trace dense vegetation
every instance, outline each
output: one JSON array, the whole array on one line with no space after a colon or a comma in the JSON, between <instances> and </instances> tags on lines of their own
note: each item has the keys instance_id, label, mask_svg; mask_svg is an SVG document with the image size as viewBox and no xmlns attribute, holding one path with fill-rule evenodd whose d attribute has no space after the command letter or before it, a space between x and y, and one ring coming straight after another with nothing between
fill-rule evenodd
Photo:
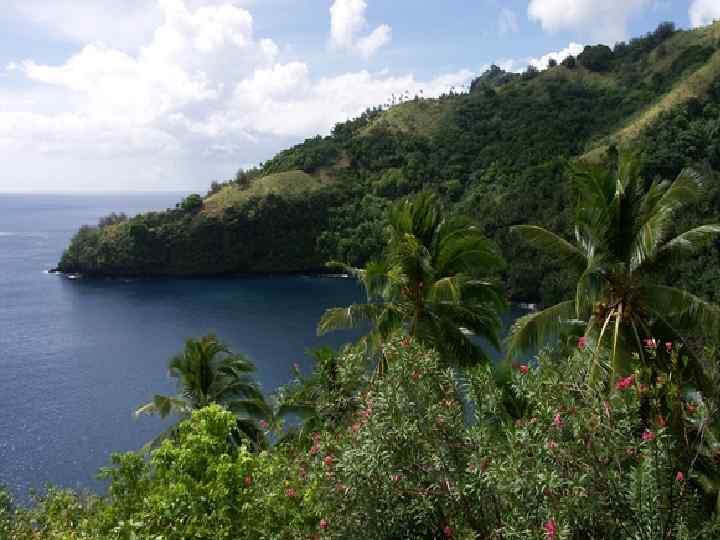
<instances>
[{"instance_id":1,"label":"dense vegetation","mask_svg":"<svg viewBox=\"0 0 720 540\"><path fill-rule=\"evenodd\" d=\"M579 267L577 299L520 319L509 336L509 359L519 350L539 352L532 362L491 364L480 342L465 335L471 331L497 346L498 317L505 306L493 276L503 265L497 249L467 217L446 213L437 196L427 191L395 204L386 217L391 227L382 257L353 272L367 288L368 303L329 310L319 323L319 332L360 323L370 324L368 337L336 354L328 349L315 352L315 371L305 378L296 366L293 381L277 391L270 406L250 377L254 368L246 358L232 354L213 336L187 341L183 352L170 360L171 374L179 380L177 397L159 396L139 411L178 414L181 422L144 450L113 456L113 465L100 473L110 483L106 496L88 496L52 488L29 509L16 509L0 491L0 533L11 539L215 539L219 538L466 539L713 539L720 533L720 307L683 291L658 284L652 263L687 258L710 239L720 236L720 224L695 227L674 237L670 223L685 204L702 200L700 177L686 170L675 182L644 183L637 163L625 155L614 172L587 165L574 172L579 191L574 216L578 247L535 225L517 228L535 247L548 249L558 266Z\"/></svg>"},{"instance_id":2,"label":"dense vegetation","mask_svg":"<svg viewBox=\"0 0 720 540\"><path fill-rule=\"evenodd\" d=\"M612 162L620 148L631 147L642 156L642 178L673 178L689 165L704 169L711 194L702 208L688 210L687 220L711 220L720 215L720 148L717 129L720 112L720 24L688 32L675 30L672 24L663 24L653 33L613 47L587 47L583 53L545 71L530 70L517 76L494 67L474 81L470 93L452 93L437 99L414 98L387 109L371 109L358 118L337 125L330 136L312 138L228 182L215 182L203 201L197 195L179 203L178 208L80 230L58 265L62 271L101 275L184 275L276 271L317 271L329 259L360 266L378 254L384 245L385 211L394 200L427 188L435 191L449 204L478 221L488 237L497 241L509 265L504 276L507 289L514 298L552 302L569 294L567 273L551 259L517 242L508 228L527 221L569 236L573 193L566 186L568 164L580 159ZM667 279L688 283L704 297L717 300L718 246L681 266Z\"/></svg>"},{"instance_id":3,"label":"dense vegetation","mask_svg":"<svg viewBox=\"0 0 720 540\"><path fill-rule=\"evenodd\" d=\"M720 538L720 307L707 299L717 298L719 217L717 118L720 113L720 87L716 77L702 83L712 69L720 26L687 33L663 24L655 33L614 48L592 47L543 73L532 70L516 76L493 69L475 82L471 93L409 103L337 126L332 137L312 139L224 185L215 184L209 197L190 196L173 210L138 217L108 216L98 228L83 228L63 258L62 269L98 274L211 273L264 269L309 270L334 255L367 288L368 303L329 310L319 322L318 332L361 324L369 334L341 351L316 350L314 372L304 376L296 366L293 379L269 398L257 391L249 359L230 353L214 336L189 341L169 365L179 387L178 396L158 396L138 411L177 415L179 423L142 451L113 456L113 465L100 473L110 484L105 496L50 489L29 508L16 508L0 489L0 538L25 539L432 539L637 540ZM509 337L507 362L491 365L485 347L498 346L499 316L506 305L503 284L514 294L544 298L575 297L518 320ZM317 245L297 225L302 214L319 238ZM677 97L685 78L690 77L695 93ZM263 227L261 244L250 233ZM618 151L632 143L634 154Z\"/></svg>"}]
</instances>

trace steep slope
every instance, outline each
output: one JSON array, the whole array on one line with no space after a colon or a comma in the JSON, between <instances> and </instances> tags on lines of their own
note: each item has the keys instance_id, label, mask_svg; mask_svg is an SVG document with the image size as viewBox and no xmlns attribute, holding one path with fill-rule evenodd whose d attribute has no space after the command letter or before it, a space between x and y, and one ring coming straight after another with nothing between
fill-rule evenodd
<instances>
[{"instance_id":1,"label":"steep slope","mask_svg":"<svg viewBox=\"0 0 720 540\"><path fill-rule=\"evenodd\" d=\"M424 188L436 189L453 206L475 217L490 235L499 242L511 264L506 279L514 297L551 300L563 294L568 280L554 265L516 242L508 233L509 225L532 222L569 234L570 191L566 181L566 167L578 158L611 161L618 147L641 153L646 174L672 176L688 165L700 165L720 171L717 126L720 119L720 24L693 31L676 31L669 25L661 25L655 32L610 49L604 46L589 47L579 56L543 72L529 70L523 74L509 74L495 67L475 80L470 93L446 95L434 100L417 97L386 110L372 109L357 119L337 125L329 137L316 137L279 154L258 169L240 175L234 181L216 185L201 204L182 204L178 209L146 215L98 228L84 228L71 243L60 264L60 270L98 275L187 275L274 271L311 271L320 269L324 260L341 259L358 265L377 254L383 245L384 211L393 200ZM712 199L699 217L708 218L720 215L720 200ZM699 287L711 297L714 273L701 277ZM720 191L713 170L707 174L712 198ZM705 263L713 263L718 252L707 252Z\"/></svg>"}]
</instances>

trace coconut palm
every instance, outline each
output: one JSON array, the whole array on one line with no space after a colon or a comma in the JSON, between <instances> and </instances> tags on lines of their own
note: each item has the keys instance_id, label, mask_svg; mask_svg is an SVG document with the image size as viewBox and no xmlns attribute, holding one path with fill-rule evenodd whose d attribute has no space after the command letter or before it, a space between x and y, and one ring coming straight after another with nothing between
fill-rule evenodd
<instances>
[{"instance_id":1,"label":"coconut palm","mask_svg":"<svg viewBox=\"0 0 720 540\"><path fill-rule=\"evenodd\" d=\"M644 367L667 373L672 371L672 355L663 347L666 342L682 344L688 335L717 335L720 325L720 308L682 289L665 285L653 278L679 258L691 256L720 234L720 225L704 225L680 234L673 233L674 219L679 210L700 200L703 195L701 175L686 169L673 182L663 181L646 182L639 176L639 164L631 155L621 157L616 176L599 167L582 166L573 170L572 177L578 198L575 220L575 243L570 242L542 228L529 225L513 227L514 231L534 246L550 253L560 263L571 267L579 275L574 298L522 318L515 325L509 339L509 356L530 352L556 336L573 320L585 321L584 341L595 348L591 376L610 375L609 380L630 371L629 361L637 354ZM685 375L700 385L704 379L702 366L686 342L684 349L690 358Z\"/></svg>"},{"instance_id":2,"label":"coconut palm","mask_svg":"<svg viewBox=\"0 0 720 540\"><path fill-rule=\"evenodd\" d=\"M372 326L366 340L376 349L394 333L401 331L436 349L448 365L467 366L490 361L487 355L467 334L471 333L482 338L499 350L498 332L502 327L499 314L506 306L501 289L496 283L484 277L502 267L504 262L497 249L469 219L457 216L445 217L436 194L427 191L397 204L389 212L389 239L384 258L368 264L365 269L347 268L363 285L367 293L368 302L329 310L321 318L318 329L319 334L343 328Z\"/></svg>"},{"instance_id":3,"label":"coconut palm","mask_svg":"<svg viewBox=\"0 0 720 540\"><path fill-rule=\"evenodd\" d=\"M258 421L262 421L270 413L262 392L250 376L256 368L248 359L241 355L231 354L227 347L211 335L198 339L187 339L183 352L173 357L169 363L169 374L178 380L178 396L155 395L152 401L138 408L135 415L158 414L162 419L171 414L177 415L181 421L188 418L193 410L201 409L211 404L219 404L234 413L237 419L237 437L244 437L250 440L255 447L263 443L262 429L258 429Z\"/></svg>"}]
</instances>

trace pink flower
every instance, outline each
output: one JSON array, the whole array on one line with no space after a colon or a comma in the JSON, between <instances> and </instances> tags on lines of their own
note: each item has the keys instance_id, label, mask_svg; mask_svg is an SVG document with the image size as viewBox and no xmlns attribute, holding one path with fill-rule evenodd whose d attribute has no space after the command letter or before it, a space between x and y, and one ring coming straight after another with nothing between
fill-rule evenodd
<instances>
[{"instance_id":1,"label":"pink flower","mask_svg":"<svg viewBox=\"0 0 720 540\"><path fill-rule=\"evenodd\" d=\"M554 520L552 519L545 523L544 527L546 534L547 538L553 540L557 537L557 526Z\"/></svg>"},{"instance_id":2,"label":"pink flower","mask_svg":"<svg viewBox=\"0 0 720 540\"><path fill-rule=\"evenodd\" d=\"M665 347L668 354L670 354L672 351L673 347L673 343L670 341L665 343Z\"/></svg>"},{"instance_id":3,"label":"pink flower","mask_svg":"<svg viewBox=\"0 0 720 540\"><path fill-rule=\"evenodd\" d=\"M547 446L548 450L552 451L558 448L558 443L553 440L549 440Z\"/></svg>"},{"instance_id":4,"label":"pink flower","mask_svg":"<svg viewBox=\"0 0 720 540\"><path fill-rule=\"evenodd\" d=\"M646 338L644 341L644 346L649 349L656 349L657 347L657 343L655 339L653 338Z\"/></svg>"},{"instance_id":5,"label":"pink flower","mask_svg":"<svg viewBox=\"0 0 720 540\"><path fill-rule=\"evenodd\" d=\"M521 374L526 375L529 373L529 366L525 364L521 364L518 368Z\"/></svg>"},{"instance_id":6,"label":"pink flower","mask_svg":"<svg viewBox=\"0 0 720 540\"><path fill-rule=\"evenodd\" d=\"M620 379L616 384L616 389L623 391L627 389L633 385L635 381L635 379L633 375Z\"/></svg>"},{"instance_id":7,"label":"pink flower","mask_svg":"<svg viewBox=\"0 0 720 540\"><path fill-rule=\"evenodd\" d=\"M268 422L264 420L261 420L259 423L260 428L264 430L268 428L269 426Z\"/></svg>"},{"instance_id":8,"label":"pink flower","mask_svg":"<svg viewBox=\"0 0 720 540\"><path fill-rule=\"evenodd\" d=\"M565 423L562 419L560 414L556 414L553 421L554 426L560 428L564 427Z\"/></svg>"},{"instance_id":9,"label":"pink flower","mask_svg":"<svg viewBox=\"0 0 720 540\"><path fill-rule=\"evenodd\" d=\"M295 371L299 371L301 366L300 365L298 362L294 362L293 365L293 367Z\"/></svg>"},{"instance_id":10,"label":"pink flower","mask_svg":"<svg viewBox=\"0 0 720 540\"><path fill-rule=\"evenodd\" d=\"M324 530L327 529L329 524L328 524L327 520L323 518L323 519L320 520L319 527Z\"/></svg>"},{"instance_id":11,"label":"pink flower","mask_svg":"<svg viewBox=\"0 0 720 540\"><path fill-rule=\"evenodd\" d=\"M246 487L250 487L252 485L253 481L253 480L252 476L248 475L244 477L244 484Z\"/></svg>"},{"instance_id":12,"label":"pink flower","mask_svg":"<svg viewBox=\"0 0 720 540\"><path fill-rule=\"evenodd\" d=\"M296 492L293 488L289 488L287 489L286 489L285 493L287 497L292 498L296 497L297 493Z\"/></svg>"},{"instance_id":13,"label":"pink flower","mask_svg":"<svg viewBox=\"0 0 720 540\"><path fill-rule=\"evenodd\" d=\"M391 476L391 480L396 483L400 481L401 479L401 475L396 474Z\"/></svg>"},{"instance_id":14,"label":"pink flower","mask_svg":"<svg viewBox=\"0 0 720 540\"><path fill-rule=\"evenodd\" d=\"M309 451L311 455L314 455L318 453L320 449L319 443L318 445L317 443L312 445Z\"/></svg>"},{"instance_id":15,"label":"pink flower","mask_svg":"<svg viewBox=\"0 0 720 540\"><path fill-rule=\"evenodd\" d=\"M578 347L580 350L584 350L586 347L587 341L585 336L583 336L578 339Z\"/></svg>"},{"instance_id":16,"label":"pink flower","mask_svg":"<svg viewBox=\"0 0 720 540\"><path fill-rule=\"evenodd\" d=\"M683 472L682 471L678 471L676 475L676 481L681 483L685 481L685 477Z\"/></svg>"},{"instance_id":17,"label":"pink flower","mask_svg":"<svg viewBox=\"0 0 720 540\"><path fill-rule=\"evenodd\" d=\"M655 440L656 436L653 431L647 430L642 434L642 440L647 442Z\"/></svg>"},{"instance_id":18,"label":"pink flower","mask_svg":"<svg viewBox=\"0 0 720 540\"><path fill-rule=\"evenodd\" d=\"M324 459L324 464L328 467L332 466L334 462L334 459L332 455L326 455Z\"/></svg>"},{"instance_id":19,"label":"pink flower","mask_svg":"<svg viewBox=\"0 0 720 540\"><path fill-rule=\"evenodd\" d=\"M447 538L453 538L455 533L454 529L448 525L444 527L443 532L444 536Z\"/></svg>"}]
</instances>

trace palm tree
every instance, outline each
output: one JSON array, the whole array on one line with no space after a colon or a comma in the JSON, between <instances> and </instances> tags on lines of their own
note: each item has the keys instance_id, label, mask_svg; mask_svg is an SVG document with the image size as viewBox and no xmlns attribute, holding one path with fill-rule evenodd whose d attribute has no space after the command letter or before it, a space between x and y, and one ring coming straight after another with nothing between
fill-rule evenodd
<instances>
[{"instance_id":1,"label":"palm tree","mask_svg":"<svg viewBox=\"0 0 720 540\"><path fill-rule=\"evenodd\" d=\"M503 266L504 262L498 250L471 221L463 217L445 217L437 196L426 191L394 206L389 213L389 239L384 258L368 264L365 269L347 268L363 285L367 293L368 303L327 310L317 327L320 335L337 329L371 325L371 330L366 339L375 348L396 332L403 331L425 345L436 349L448 365L467 366L490 361L487 354L465 334L470 333L482 337L498 350L500 346L497 333L502 327L499 312L507 307L498 284L483 277Z\"/></svg>"},{"instance_id":2,"label":"palm tree","mask_svg":"<svg viewBox=\"0 0 720 540\"><path fill-rule=\"evenodd\" d=\"M263 442L263 432L257 424L269 415L269 410L261 390L251 377L256 367L244 356L232 354L215 336L210 335L197 340L188 338L183 352L173 357L169 363L169 372L171 376L178 379L178 396L155 395L152 401L138 408L135 414L158 414L162 419L173 413L183 420L188 418L193 410L201 409L211 404L219 404L234 413L237 419L237 431L235 439L243 436L251 441L254 446L259 447Z\"/></svg>"},{"instance_id":3,"label":"palm tree","mask_svg":"<svg viewBox=\"0 0 720 540\"><path fill-rule=\"evenodd\" d=\"M674 182L662 181L646 182L640 177L638 162L629 154L620 159L616 176L598 167L580 166L571 172L578 197L574 244L540 227L527 225L512 228L535 247L545 250L579 274L574 298L522 318L515 324L509 339L508 355L512 356L535 349L555 337L573 320L584 321L586 343L595 347L591 377L596 378L603 372L613 378L630 372L629 360L636 354L645 368L672 372L672 357L662 345L649 355L647 345L655 342L685 344L684 350L690 358L685 375L697 385L706 383L702 367L685 338L695 332L715 337L720 327L720 309L682 289L661 284L653 276L682 257L690 257L720 233L720 225L704 225L677 235L673 233L674 218L679 210L700 200L703 194L702 177L691 170L684 170Z\"/></svg>"}]
</instances>

